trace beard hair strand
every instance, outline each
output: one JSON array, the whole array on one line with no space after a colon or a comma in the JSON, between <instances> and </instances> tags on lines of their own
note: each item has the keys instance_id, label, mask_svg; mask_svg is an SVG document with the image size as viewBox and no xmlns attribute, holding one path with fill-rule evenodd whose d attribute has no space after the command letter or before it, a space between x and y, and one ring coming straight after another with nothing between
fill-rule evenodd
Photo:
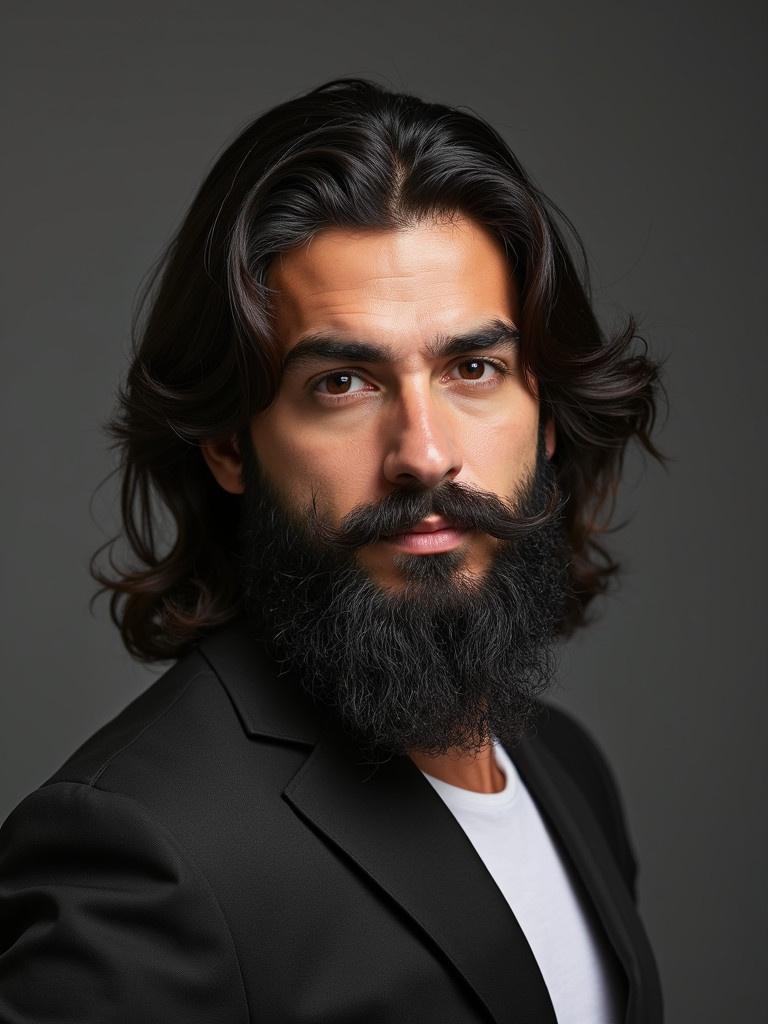
<instances>
[{"instance_id":1,"label":"beard hair strand","mask_svg":"<svg viewBox=\"0 0 768 1024\"><path fill-rule=\"evenodd\" d=\"M417 750L433 756L457 750L475 754L493 737L512 747L524 736L556 671L555 645L564 615L569 587L568 559L561 505L552 505L555 471L544 453L541 431L535 471L515 509L520 518L534 516L547 506L551 513L514 539L501 541L482 579L471 579L461 572L461 549L434 555L397 556L405 586L395 593L378 586L356 559L354 550L338 549L309 534L307 520L286 509L260 468L249 444L243 447L245 486L239 537L244 608L251 626L284 671L294 675L313 700L324 706L369 759L385 758ZM462 493L462 507L484 499Z\"/></svg>"}]
</instances>

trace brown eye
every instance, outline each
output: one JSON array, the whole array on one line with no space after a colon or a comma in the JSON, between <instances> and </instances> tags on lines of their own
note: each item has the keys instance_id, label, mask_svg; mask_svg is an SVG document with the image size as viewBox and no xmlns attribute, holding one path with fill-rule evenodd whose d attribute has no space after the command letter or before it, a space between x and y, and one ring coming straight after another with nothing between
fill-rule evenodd
<instances>
[{"instance_id":1,"label":"brown eye","mask_svg":"<svg viewBox=\"0 0 768 1024\"><path fill-rule=\"evenodd\" d=\"M454 364L451 370L452 375L458 373L451 378L484 386L497 386L508 371L505 365L494 360L478 357L471 357Z\"/></svg>"},{"instance_id":2,"label":"brown eye","mask_svg":"<svg viewBox=\"0 0 768 1024\"><path fill-rule=\"evenodd\" d=\"M463 379L476 380L481 379L485 370L487 364L484 360L476 359L469 359L458 365Z\"/></svg>"},{"instance_id":3,"label":"brown eye","mask_svg":"<svg viewBox=\"0 0 768 1024\"><path fill-rule=\"evenodd\" d=\"M327 374L316 380L312 386L312 390L328 397L340 397L351 396L364 391L371 390L364 379L357 373L349 371L336 371Z\"/></svg>"},{"instance_id":4,"label":"brown eye","mask_svg":"<svg viewBox=\"0 0 768 1024\"><path fill-rule=\"evenodd\" d=\"M330 394L344 394L348 392L351 383L352 375L347 373L337 373L324 378L326 385L326 392Z\"/></svg>"}]
</instances>

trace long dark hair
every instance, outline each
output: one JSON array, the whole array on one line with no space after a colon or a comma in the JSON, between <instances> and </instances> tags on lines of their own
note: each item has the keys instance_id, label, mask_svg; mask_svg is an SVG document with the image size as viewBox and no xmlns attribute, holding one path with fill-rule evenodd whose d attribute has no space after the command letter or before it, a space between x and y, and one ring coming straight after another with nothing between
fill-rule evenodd
<instances>
[{"instance_id":1,"label":"long dark hair","mask_svg":"<svg viewBox=\"0 0 768 1024\"><path fill-rule=\"evenodd\" d=\"M221 155L201 187L182 224L144 288L134 326L134 354L109 432L120 455L122 533L99 549L90 563L93 577L110 596L110 612L131 655L147 661L178 657L198 636L236 615L240 606L235 544L240 499L217 485L200 454L200 441L243 434L251 417L270 403L280 385L281 359L271 323L266 274L275 255L306 242L325 227L394 229L433 215L461 213L482 224L501 242L521 293L521 364L538 382L543 416L554 416L557 435L555 462L560 489L565 495L573 597L561 630L565 634L585 622L585 610L619 567L599 541L611 517L627 442L634 437L654 458L663 459L650 437L657 412L659 366L649 356L632 320L615 337L604 336L592 311L584 250L569 221L533 184L500 135L480 118L465 111L387 91L371 81L337 79L274 108L252 122ZM121 537L128 542L132 565L120 567L112 547ZM170 513L173 528L170 542L161 542L158 525ZM108 569L97 568L97 559L108 549Z\"/></svg>"}]
</instances>

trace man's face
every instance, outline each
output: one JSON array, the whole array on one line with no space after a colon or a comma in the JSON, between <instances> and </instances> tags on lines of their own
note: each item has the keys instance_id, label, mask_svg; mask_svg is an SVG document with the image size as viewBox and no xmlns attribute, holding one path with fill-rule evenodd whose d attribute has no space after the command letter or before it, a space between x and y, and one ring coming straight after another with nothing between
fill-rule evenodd
<instances>
[{"instance_id":1,"label":"man's face","mask_svg":"<svg viewBox=\"0 0 768 1024\"><path fill-rule=\"evenodd\" d=\"M537 452L538 400L519 372L515 335L498 328L501 323L513 328L520 321L518 292L500 246L485 230L467 218L457 217L451 223L427 221L404 230L323 230L307 245L280 256L271 268L268 282L274 293L275 330L287 362L283 382L271 406L252 420L251 435L259 465L286 507L298 511L309 508L315 495L322 519L336 527L357 506L372 505L402 488L431 489L451 480L508 499L533 473ZM482 530L434 530L449 523L432 514L418 528L432 531L377 540L356 550L358 562L379 586L397 591L403 582L404 555L421 556L454 550L465 579L483 576L498 542ZM494 324L497 340L490 346L465 340L488 330ZM547 454L551 454L554 439L547 433Z\"/></svg>"},{"instance_id":2,"label":"man's face","mask_svg":"<svg viewBox=\"0 0 768 1024\"><path fill-rule=\"evenodd\" d=\"M283 346L286 373L272 405L252 418L249 439L240 437L241 462L231 441L204 446L205 456L222 487L243 493L238 540L243 606L254 631L278 659L367 749L381 753L476 751L494 735L511 744L521 735L554 669L553 648L567 599L568 557L551 454L554 438L538 417L538 400L519 375L516 344L518 297L502 254L489 235L465 218L452 223L428 223L401 231L323 231L306 247L289 252L271 268L277 334Z\"/></svg>"}]
</instances>

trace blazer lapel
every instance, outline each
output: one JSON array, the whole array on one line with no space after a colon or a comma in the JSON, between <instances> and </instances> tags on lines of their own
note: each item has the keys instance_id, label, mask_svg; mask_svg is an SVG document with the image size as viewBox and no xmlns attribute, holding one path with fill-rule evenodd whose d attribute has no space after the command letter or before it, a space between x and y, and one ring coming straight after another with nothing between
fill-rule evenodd
<instances>
[{"instance_id":1,"label":"blazer lapel","mask_svg":"<svg viewBox=\"0 0 768 1024\"><path fill-rule=\"evenodd\" d=\"M252 637L244 619L238 618L199 641L198 649L228 693L248 735L304 745L313 749L282 793L294 810L329 842L353 859L372 881L406 912L414 924L457 970L496 1024L557 1024L553 1007L539 967L513 914L461 827L409 757L396 757L376 767L363 762L345 734L306 694L290 674L279 674L262 643Z\"/></svg>"},{"instance_id":2,"label":"blazer lapel","mask_svg":"<svg viewBox=\"0 0 768 1024\"><path fill-rule=\"evenodd\" d=\"M549 822L593 902L599 918L627 976L628 994L625 1024L658 1024L663 1016L660 984L653 954L632 900L599 825L580 790L550 751L533 737L524 741L516 748L508 751L544 817Z\"/></svg>"},{"instance_id":3,"label":"blazer lapel","mask_svg":"<svg viewBox=\"0 0 768 1024\"><path fill-rule=\"evenodd\" d=\"M281 674L263 643L251 635L245 619L238 617L196 643L198 651L213 670L229 696L247 735L313 746L322 732L322 714L298 683L288 674Z\"/></svg>"},{"instance_id":4,"label":"blazer lapel","mask_svg":"<svg viewBox=\"0 0 768 1024\"><path fill-rule=\"evenodd\" d=\"M408 914L412 921L450 961L498 1024L530 1021L539 1024L556 1024L550 997L534 956L513 914L462 829L415 765L406 757L396 757L378 766L362 763L348 741L331 726L284 791L285 798L307 820L355 863Z\"/></svg>"},{"instance_id":5,"label":"blazer lapel","mask_svg":"<svg viewBox=\"0 0 768 1024\"><path fill-rule=\"evenodd\" d=\"M401 906L415 924L450 961L498 1024L528 1021L557 1024L548 991L526 939L506 901L456 820L409 758L399 756L377 766L364 763L348 739L289 675L282 675L240 618L202 639L198 648L225 686L247 733L312 747L301 769L284 789L284 796L298 814L360 866L369 878ZM649 944L601 830L580 790L544 745L533 737L508 751L537 804L574 865L627 975L630 990L625 1024L644 1024L661 1020L660 988Z\"/></svg>"}]
</instances>

